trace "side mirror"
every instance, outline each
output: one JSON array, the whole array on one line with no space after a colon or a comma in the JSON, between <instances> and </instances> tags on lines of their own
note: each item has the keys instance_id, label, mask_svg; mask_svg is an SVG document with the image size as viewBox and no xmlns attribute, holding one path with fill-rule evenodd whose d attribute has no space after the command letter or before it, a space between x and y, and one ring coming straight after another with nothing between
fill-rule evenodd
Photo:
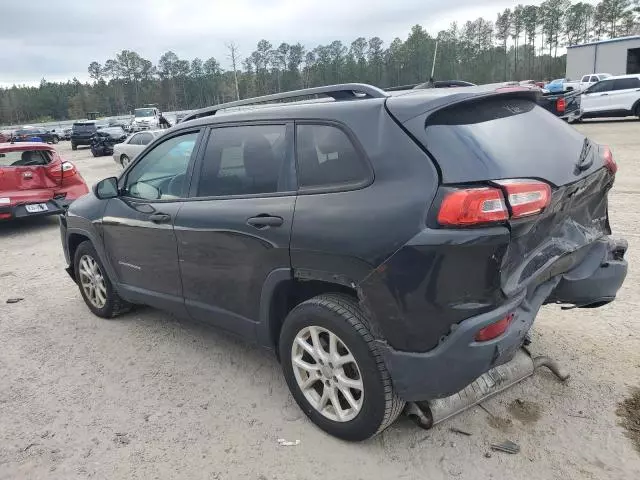
<instances>
[{"instance_id":1,"label":"side mirror","mask_svg":"<svg viewBox=\"0 0 640 480\"><path fill-rule=\"evenodd\" d=\"M116 198L118 195L118 181L116 177L109 177L98 182L93 188L95 196L100 199L105 199Z\"/></svg>"}]
</instances>

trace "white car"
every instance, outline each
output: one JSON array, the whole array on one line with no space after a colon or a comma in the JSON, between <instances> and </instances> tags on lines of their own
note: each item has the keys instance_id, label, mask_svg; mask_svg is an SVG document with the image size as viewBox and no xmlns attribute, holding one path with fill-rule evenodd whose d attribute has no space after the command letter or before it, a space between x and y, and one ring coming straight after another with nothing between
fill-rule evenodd
<instances>
[{"instance_id":1,"label":"white car","mask_svg":"<svg viewBox=\"0 0 640 480\"><path fill-rule=\"evenodd\" d=\"M115 162L124 168L150 143L167 130L150 130L135 133L128 137L124 142L114 145L113 157Z\"/></svg>"},{"instance_id":2,"label":"white car","mask_svg":"<svg viewBox=\"0 0 640 480\"><path fill-rule=\"evenodd\" d=\"M609 77L589 87L581 96L581 105L582 113L581 118L611 117L640 116L640 74L626 75Z\"/></svg>"}]
</instances>

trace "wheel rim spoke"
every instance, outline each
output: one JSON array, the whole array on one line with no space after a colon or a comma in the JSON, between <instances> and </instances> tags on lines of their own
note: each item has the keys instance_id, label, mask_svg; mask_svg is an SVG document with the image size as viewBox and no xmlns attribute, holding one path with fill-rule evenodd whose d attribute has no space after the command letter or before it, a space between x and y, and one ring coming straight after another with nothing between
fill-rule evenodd
<instances>
[{"instance_id":1,"label":"wheel rim spoke","mask_svg":"<svg viewBox=\"0 0 640 480\"><path fill-rule=\"evenodd\" d=\"M343 374L337 374L336 377L338 381L339 385L340 385L348 389L355 389L361 391L363 390L362 380L358 379L354 379L350 378Z\"/></svg>"},{"instance_id":2,"label":"wheel rim spoke","mask_svg":"<svg viewBox=\"0 0 640 480\"><path fill-rule=\"evenodd\" d=\"M107 290L105 280L98 264L90 255L85 255L80 260L79 267L80 284L85 293L86 297L92 305L98 308L103 308L107 301Z\"/></svg>"},{"instance_id":3,"label":"wheel rim spoke","mask_svg":"<svg viewBox=\"0 0 640 480\"><path fill-rule=\"evenodd\" d=\"M314 409L330 420L338 422L347 422L352 420L358 415L362 408L364 399L364 385L359 367L354 357L346 345L337 335L325 328L317 326L310 326L300 330L294 339L291 349L291 363L297 384L306 399Z\"/></svg>"},{"instance_id":4,"label":"wheel rim spoke","mask_svg":"<svg viewBox=\"0 0 640 480\"><path fill-rule=\"evenodd\" d=\"M345 412L342 408L338 398L337 391L334 387L329 387L329 395L332 406L335 413L340 421L344 421L345 416Z\"/></svg>"}]
</instances>

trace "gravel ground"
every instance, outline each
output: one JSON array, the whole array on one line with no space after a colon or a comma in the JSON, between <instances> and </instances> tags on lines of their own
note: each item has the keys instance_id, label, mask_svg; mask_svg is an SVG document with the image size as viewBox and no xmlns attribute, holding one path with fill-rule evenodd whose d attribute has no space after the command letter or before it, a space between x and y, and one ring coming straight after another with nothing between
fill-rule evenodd
<instances>
[{"instance_id":1,"label":"gravel ground","mask_svg":"<svg viewBox=\"0 0 640 480\"><path fill-rule=\"evenodd\" d=\"M357 445L341 442L316 429L294 404L273 355L218 331L146 307L109 322L91 315L75 286L65 274L56 218L0 225L0 479L35 478L58 479L88 478L123 479L172 478L205 479L312 479L316 478L383 479L505 478L514 479L640 479L640 456L615 416L618 405L640 382L640 276L633 267L640 262L640 121L585 123L577 127L595 140L611 146L620 168L610 207L614 233L629 240L630 273L617 301L601 309L564 311L554 306L544 307L534 327L532 351L556 358L573 376L565 386L544 370L502 395L429 431L422 430L403 417L379 437ZM75 162L89 184L120 171L110 157L94 159L85 148L72 153L67 141L58 147L64 157ZM508 439L521 445L520 454L489 453L489 444ZM276 439L301 440L298 446L280 447ZM468 437L449 431L453 426L473 433ZM10 297L24 297L20 303L5 304Z\"/></svg>"}]
</instances>

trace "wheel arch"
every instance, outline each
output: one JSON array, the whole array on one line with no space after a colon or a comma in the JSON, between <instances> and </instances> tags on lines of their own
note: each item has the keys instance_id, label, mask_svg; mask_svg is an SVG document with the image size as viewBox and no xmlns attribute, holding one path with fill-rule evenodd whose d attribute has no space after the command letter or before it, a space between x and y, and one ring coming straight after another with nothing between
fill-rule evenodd
<instances>
[{"instance_id":1,"label":"wheel arch","mask_svg":"<svg viewBox=\"0 0 640 480\"><path fill-rule=\"evenodd\" d=\"M287 315L294 307L303 302L318 295L329 293L341 293L349 296L359 301L358 290L355 283L343 278L339 279L328 280L326 275L318 274L311 274L307 272L302 276L295 274L291 269L283 268L272 271L268 276L263 285L260 300L259 323L257 327L257 340L263 346L277 352L277 348L281 329Z\"/></svg>"},{"instance_id":2,"label":"wheel arch","mask_svg":"<svg viewBox=\"0 0 640 480\"><path fill-rule=\"evenodd\" d=\"M631 111L633 115L635 115L640 116L640 98L637 100L636 100L632 107Z\"/></svg>"}]
</instances>

